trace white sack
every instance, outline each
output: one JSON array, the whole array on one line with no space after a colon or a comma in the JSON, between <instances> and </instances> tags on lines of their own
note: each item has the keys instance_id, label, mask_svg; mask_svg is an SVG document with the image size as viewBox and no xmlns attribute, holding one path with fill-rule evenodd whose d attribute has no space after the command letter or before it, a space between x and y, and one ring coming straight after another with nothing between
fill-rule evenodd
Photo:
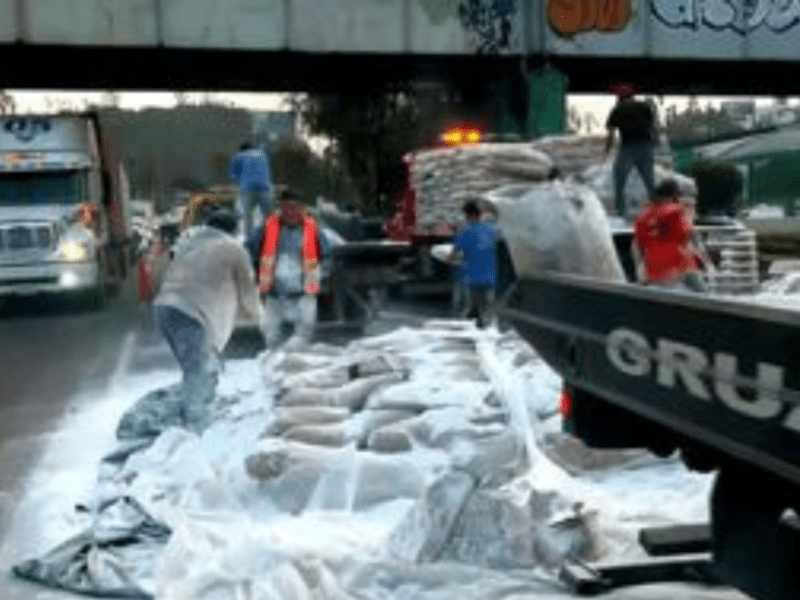
<instances>
[{"instance_id":1,"label":"white sack","mask_svg":"<svg viewBox=\"0 0 800 600\"><path fill-rule=\"evenodd\" d=\"M264 431L263 436L274 435L279 435L294 426L333 423L346 420L350 415L349 409L335 406L278 406L273 411L273 419Z\"/></svg>"},{"instance_id":2,"label":"white sack","mask_svg":"<svg viewBox=\"0 0 800 600\"><path fill-rule=\"evenodd\" d=\"M403 373L408 369L406 363L402 358L394 356L388 353L377 353L373 352L339 359L335 363L289 374L276 382L283 389L290 389L306 387L311 388L337 388L349 383L354 379L380 375ZM341 352L346 356L350 352Z\"/></svg>"},{"instance_id":3,"label":"white sack","mask_svg":"<svg viewBox=\"0 0 800 600\"><path fill-rule=\"evenodd\" d=\"M352 448L336 448L271 438L259 441L253 453L245 461L250 476L261 483L258 493L269 498L278 509L295 515L307 507L309 501L316 491L321 479L326 478L328 488L342 488L352 484L356 486L347 494L351 496L353 510L363 510L380 503L393 501L399 498L414 499L421 497L432 475L428 469L435 470L446 464L447 458L442 456L435 461L421 461L418 455L414 453L383 455L370 452L353 452ZM358 460L352 466L353 471L346 467L351 460ZM332 464L346 468L331 469Z\"/></svg>"},{"instance_id":4,"label":"white sack","mask_svg":"<svg viewBox=\"0 0 800 600\"><path fill-rule=\"evenodd\" d=\"M431 249L431 255L437 260L444 263L449 264L456 264L458 261L451 261L450 256L453 250L453 245L449 243L441 244L434 245Z\"/></svg>"},{"instance_id":5,"label":"white sack","mask_svg":"<svg viewBox=\"0 0 800 600\"><path fill-rule=\"evenodd\" d=\"M476 487L476 481L465 471L449 471L427 489L423 499L419 500L394 531L389 542L389 554L399 559L416 563L429 562L439 559L450 537L459 515Z\"/></svg>"},{"instance_id":6,"label":"white sack","mask_svg":"<svg viewBox=\"0 0 800 600\"><path fill-rule=\"evenodd\" d=\"M568 559L592 560L599 557L600 547L594 513L582 511L580 507L564 506L563 501L557 494L532 492L527 503L519 504L505 489L495 490L478 489L470 496L452 529L451 536L443 550L441 558L460 561L496 568L532 568L538 566L556 570Z\"/></svg>"},{"instance_id":7,"label":"white sack","mask_svg":"<svg viewBox=\"0 0 800 600\"><path fill-rule=\"evenodd\" d=\"M282 434L284 439L301 442L306 444L327 446L334 447L343 447L357 440L360 432L355 428L345 423L332 423L334 424L301 425L291 428Z\"/></svg>"},{"instance_id":8,"label":"white sack","mask_svg":"<svg viewBox=\"0 0 800 600\"><path fill-rule=\"evenodd\" d=\"M406 431L396 427L389 426L382 427L370 432L367 441L367 448L375 452L389 453L406 452L413 449L413 445L410 434Z\"/></svg>"},{"instance_id":9,"label":"white sack","mask_svg":"<svg viewBox=\"0 0 800 600\"><path fill-rule=\"evenodd\" d=\"M242 510L241 505L209 460L197 436L183 429L170 428L158 437L150 448L132 455L114 479L119 483L117 494L134 497L154 519L172 527L176 521L183 521L187 515L211 513L234 513Z\"/></svg>"},{"instance_id":10,"label":"white sack","mask_svg":"<svg viewBox=\"0 0 800 600\"><path fill-rule=\"evenodd\" d=\"M606 162L589 166L575 176L575 181L587 185L597 194L609 214L615 214L615 205L613 175L613 161ZM640 211L649 201L647 191L643 181L637 170L633 168L628 177L624 190L626 205L634 211ZM697 187L694 179L656 164L654 171L655 186L668 179L674 179L679 187L681 194L688 198L697 199Z\"/></svg>"},{"instance_id":11,"label":"white sack","mask_svg":"<svg viewBox=\"0 0 800 600\"><path fill-rule=\"evenodd\" d=\"M530 186L512 186L498 189L486 196L495 205L499 213L498 224L508 245L517 276L534 275L543 271L555 271L575 274L608 281L626 281L625 275L614 246L607 216L596 194L585 186L554 181Z\"/></svg>"},{"instance_id":12,"label":"white sack","mask_svg":"<svg viewBox=\"0 0 800 600\"><path fill-rule=\"evenodd\" d=\"M342 407L354 411L361 410L370 394L383 386L399 382L403 379L403 373L388 373L369 377L358 378L338 386L321 389L316 387L292 387L276 400L276 406L319 406Z\"/></svg>"}]
</instances>

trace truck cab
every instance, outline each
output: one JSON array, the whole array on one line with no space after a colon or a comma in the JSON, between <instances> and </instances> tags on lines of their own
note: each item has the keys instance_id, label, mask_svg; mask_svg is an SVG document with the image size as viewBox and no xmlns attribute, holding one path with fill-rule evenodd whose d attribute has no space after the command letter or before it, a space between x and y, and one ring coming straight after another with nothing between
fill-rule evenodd
<instances>
[{"instance_id":1,"label":"truck cab","mask_svg":"<svg viewBox=\"0 0 800 600\"><path fill-rule=\"evenodd\" d=\"M125 175L120 164L116 170L105 162L100 148L96 121L87 115L62 114L49 116L7 116L0 119L0 296L26 296L44 293L88 292L98 299L103 298L110 275L124 276L126 260L116 255L127 240L123 202Z\"/></svg>"}]
</instances>

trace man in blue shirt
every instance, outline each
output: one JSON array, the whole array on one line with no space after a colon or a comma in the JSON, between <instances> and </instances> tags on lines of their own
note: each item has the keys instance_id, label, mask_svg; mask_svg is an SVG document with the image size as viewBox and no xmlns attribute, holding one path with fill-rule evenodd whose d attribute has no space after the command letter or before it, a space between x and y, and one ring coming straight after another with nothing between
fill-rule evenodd
<instances>
[{"instance_id":1,"label":"man in blue shirt","mask_svg":"<svg viewBox=\"0 0 800 600\"><path fill-rule=\"evenodd\" d=\"M487 309L492 299L497 277L497 234L493 225L481 220L481 210L476 202L468 201L463 208L468 222L468 227L454 237L453 243L454 249L452 257L461 256L463 273L469 292L469 306L468 319L476 319L479 328L487 327Z\"/></svg>"},{"instance_id":2,"label":"man in blue shirt","mask_svg":"<svg viewBox=\"0 0 800 600\"><path fill-rule=\"evenodd\" d=\"M238 182L240 187L240 193L238 201L238 209L242 218L244 240L249 240L253 232L254 224L260 223L271 210L271 190L272 184L269 160L265 152L259 148L254 147L248 143L244 143L232 159L229 172L230 176ZM261 214L255 214L257 207Z\"/></svg>"}]
</instances>

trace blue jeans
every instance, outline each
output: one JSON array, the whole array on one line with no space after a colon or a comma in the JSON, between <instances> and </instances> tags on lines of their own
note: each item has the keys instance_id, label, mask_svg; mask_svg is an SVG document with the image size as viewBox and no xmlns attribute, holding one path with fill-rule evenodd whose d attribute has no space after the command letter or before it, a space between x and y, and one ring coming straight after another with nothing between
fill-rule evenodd
<instances>
[{"instance_id":1,"label":"blue jeans","mask_svg":"<svg viewBox=\"0 0 800 600\"><path fill-rule=\"evenodd\" d=\"M632 144L622 145L619 149L613 168L613 174L616 210L619 215L624 217L626 213L626 206L624 196L624 190L630 170L635 167L639 173L646 187L649 202L655 188L654 175L654 148L650 142L638 142Z\"/></svg>"},{"instance_id":2,"label":"blue jeans","mask_svg":"<svg viewBox=\"0 0 800 600\"><path fill-rule=\"evenodd\" d=\"M181 390L181 410L183 419L187 428L199 433L209 425L209 405L214 399L217 381L217 373L211 369L211 350L204 327L197 321L179 310L166 306L156 306L156 317L162 332L170 345L171 349L181 368L183 375Z\"/></svg>"},{"instance_id":3,"label":"blue jeans","mask_svg":"<svg viewBox=\"0 0 800 600\"><path fill-rule=\"evenodd\" d=\"M237 206L238 211L242 220L242 226L245 240L249 239L254 229L259 224L255 214L255 208L258 208L262 220L268 215L272 208L269 188L255 187L241 189L239 195Z\"/></svg>"},{"instance_id":4,"label":"blue jeans","mask_svg":"<svg viewBox=\"0 0 800 600\"><path fill-rule=\"evenodd\" d=\"M484 328L488 326L489 322L489 307L493 299L494 285L488 284L469 284L469 311L466 318L470 320L475 319L479 328Z\"/></svg>"}]
</instances>

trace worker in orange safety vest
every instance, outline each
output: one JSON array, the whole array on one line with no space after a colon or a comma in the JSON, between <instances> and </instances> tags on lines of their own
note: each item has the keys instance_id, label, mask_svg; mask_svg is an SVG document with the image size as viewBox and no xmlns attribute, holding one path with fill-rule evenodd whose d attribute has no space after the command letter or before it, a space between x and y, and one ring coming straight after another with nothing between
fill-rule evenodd
<instances>
[{"instance_id":1,"label":"worker in orange safety vest","mask_svg":"<svg viewBox=\"0 0 800 600\"><path fill-rule=\"evenodd\" d=\"M76 221L86 228L92 230L96 230L98 224L99 212L98 207L90 202L84 202L77 206L74 212L74 217Z\"/></svg>"},{"instance_id":2,"label":"worker in orange safety vest","mask_svg":"<svg viewBox=\"0 0 800 600\"><path fill-rule=\"evenodd\" d=\"M305 209L298 194L286 189L281 196L279 210L265 218L258 263L258 285L264 305L265 320L263 333L268 347L275 347L286 339L293 329L293 335L289 343L293 346L309 343L317 318L317 297L320 291L322 246L318 222Z\"/></svg>"}]
</instances>

